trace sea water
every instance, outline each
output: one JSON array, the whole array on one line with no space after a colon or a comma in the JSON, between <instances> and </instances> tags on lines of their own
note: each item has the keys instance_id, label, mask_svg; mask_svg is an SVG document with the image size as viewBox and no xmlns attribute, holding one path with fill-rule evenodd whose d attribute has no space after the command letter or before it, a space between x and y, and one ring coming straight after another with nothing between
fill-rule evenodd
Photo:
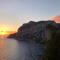
<instances>
[{"instance_id":1,"label":"sea water","mask_svg":"<svg viewBox=\"0 0 60 60\"><path fill-rule=\"evenodd\" d=\"M13 39L0 39L0 60L37 60L39 54L42 55L43 49L43 47L39 47L39 45L38 44L34 44L24 41L20 41Z\"/></svg>"}]
</instances>

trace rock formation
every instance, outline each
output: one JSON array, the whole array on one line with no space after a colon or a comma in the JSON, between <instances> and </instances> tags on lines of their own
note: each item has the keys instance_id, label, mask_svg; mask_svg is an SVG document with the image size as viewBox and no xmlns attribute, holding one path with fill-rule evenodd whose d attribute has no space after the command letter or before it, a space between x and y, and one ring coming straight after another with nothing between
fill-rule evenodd
<instances>
[{"instance_id":1,"label":"rock formation","mask_svg":"<svg viewBox=\"0 0 60 60\"><path fill-rule=\"evenodd\" d=\"M9 35L8 37L15 38L18 40L26 40L38 42L41 43L39 42L43 43L45 42L42 42L49 39L51 35L51 31L53 31L50 29L54 29L56 27L56 23L53 21L49 21L51 20L47 21L41 21L37 22L31 21L22 25L22 26L18 28L18 30L16 34Z\"/></svg>"}]
</instances>

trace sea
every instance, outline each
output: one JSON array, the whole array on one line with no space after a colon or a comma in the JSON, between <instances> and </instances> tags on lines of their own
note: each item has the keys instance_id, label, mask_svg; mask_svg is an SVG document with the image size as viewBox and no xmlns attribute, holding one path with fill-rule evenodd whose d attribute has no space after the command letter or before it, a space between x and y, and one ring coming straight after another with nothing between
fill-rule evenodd
<instances>
[{"instance_id":1,"label":"sea","mask_svg":"<svg viewBox=\"0 0 60 60\"><path fill-rule=\"evenodd\" d=\"M26 41L20 41L10 38L12 39L8 39L7 38L3 39L0 39L0 60L36 60L43 55L43 53L44 49L42 45L28 42Z\"/></svg>"}]
</instances>

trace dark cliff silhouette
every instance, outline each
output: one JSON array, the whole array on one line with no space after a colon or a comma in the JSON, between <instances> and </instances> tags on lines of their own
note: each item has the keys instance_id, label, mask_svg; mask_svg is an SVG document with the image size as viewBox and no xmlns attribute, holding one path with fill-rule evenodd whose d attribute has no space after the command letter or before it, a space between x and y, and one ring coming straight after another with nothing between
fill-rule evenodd
<instances>
[{"instance_id":1,"label":"dark cliff silhouette","mask_svg":"<svg viewBox=\"0 0 60 60\"><path fill-rule=\"evenodd\" d=\"M60 60L60 23L56 23L56 28L52 31L51 38L46 42L46 46L44 54L42 58L42 60Z\"/></svg>"},{"instance_id":2,"label":"dark cliff silhouette","mask_svg":"<svg viewBox=\"0 0 60 60\"><path fill-rule=\"evenodd\" d=\"M9 35L8 38L14 38L18 40L28 40L37 42L41 43L39 42L44 43L43 41L44 41L48 38L50 37L48 32L50 28L53 28L52 27L53 26L56 26L56 23L53 21L49 21L51 20L47 21L41 21L37 22L31 21L22 25L23 26L19 27L17 33ZM51 26L51 27L50 27L48 28L49 25L51 25Z\"/></svg>"},{"instance_id":3,"label":"dark cliff silhouette","mask_svg":"<svg viewBox=\"0 0 60 60\"><path fill-rule=\"evenodd\" d=\"M60 40L59 42L60 38L59 40L60 36L60 30L59 32L60 28L60 24L53 21L49 21L51 20L47 21L41 21L37 22L31 21L22 25L23 26L19 27L17 33L9 35L8 38L14 38L20 41L21 40L31 41L32 43L32 41L37 43L44 44L44 50L45 48L43 56L38 58L40 59L38 60L59 60L56 58L59 58L60 54L59 56L59 51L60 43L59 45Z\"/></svg>"}]
</instances>

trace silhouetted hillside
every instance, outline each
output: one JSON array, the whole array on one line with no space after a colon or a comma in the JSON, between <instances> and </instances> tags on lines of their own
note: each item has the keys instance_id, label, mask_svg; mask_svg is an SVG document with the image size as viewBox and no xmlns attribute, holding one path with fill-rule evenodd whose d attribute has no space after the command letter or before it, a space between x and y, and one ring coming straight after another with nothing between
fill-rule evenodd
<instances>
[{"instance_id":1,"label":"silhouetted hillside","mask_svg":"<svg viewBox=\"0 0 60 60\"><path fill-rule=\"evenodd\" d=\"M54 29L56 27L56 23L53 21L49 21L51 20L47 21L41 21L37 22L31 21L27 23L25 23L20 27L18 28L18 32L15 34L9 35L8 37L12 38L16 38L18 40L23 40L32 41L44 43L43 41L44 41L50 38L50 33L52 30L50 29Z\"/></svg>"}]
</instances>

